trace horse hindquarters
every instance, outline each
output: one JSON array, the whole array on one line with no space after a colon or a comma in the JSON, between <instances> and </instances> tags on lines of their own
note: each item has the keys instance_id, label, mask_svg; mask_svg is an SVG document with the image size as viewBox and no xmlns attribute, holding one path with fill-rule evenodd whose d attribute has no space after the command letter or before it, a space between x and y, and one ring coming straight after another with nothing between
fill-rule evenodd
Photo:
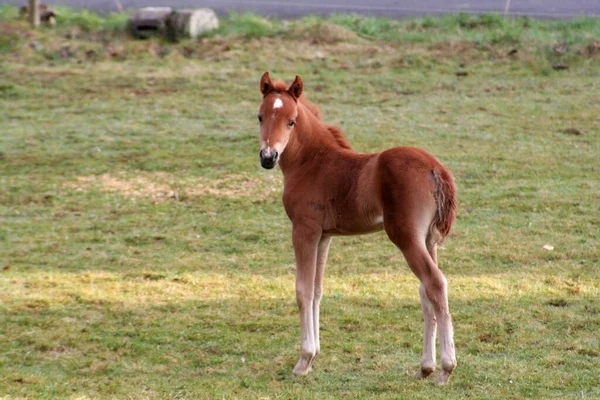
<instances>
[{"instance_id":1,"label":"horse hindquarters","mask_svg":"<svg viewBox=\"0 0 600 400\"><path fill-rule=\"evenodd\" d=\"M401 250L405 245L412 245L413 243L424 244L437 265L435 244L441 243L450 232L455 219L456 199L456 190L451 173L433 156L421 149L400 147L385 151L378 156L375 178L378 182L378 194L384 214L384 226L390 238Z\"/></svg>"}]
</instances>

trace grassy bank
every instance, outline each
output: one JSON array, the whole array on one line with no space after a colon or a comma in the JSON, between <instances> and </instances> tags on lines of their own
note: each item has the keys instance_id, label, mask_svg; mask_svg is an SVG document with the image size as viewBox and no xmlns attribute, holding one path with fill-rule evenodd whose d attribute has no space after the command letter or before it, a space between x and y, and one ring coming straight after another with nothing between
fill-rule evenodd
<instances>
[{"instance_id":1,"label":"grassy bank","mask_svg":"<svg viewBox=\"0 0 600 400\"><path fill-rule=\"evenodd\" d=\"M599 258L600 94L599 20L541 21L465 15L398 21L347 16L284 22L247 15L231 15L215 35L174 44L159 40L133 41L122 30L123 15L101 16L64 10L65 20L59 28L31 31L12 7L0 7L0 333L0 398L438 398L599 398L600 263ZM302 75L308 97L322 108L326 121L340 125L356 150L369 153L397 145L420 146L435 154L454 172L459 192L459 219L439 258L450 284L450 305L455 321L458 368L448 388L436 388L431 381L412 380L420 358L422 322L416 279L384 234L334 239L326 276L322 315L322 353L310 375L299 379L290 374L299 349L299 332L293 285L294 269L289 223L281 206L281 172L261 170L258 161L258 79L265 69L286 80Z\"/></svg>"}]
</instances>

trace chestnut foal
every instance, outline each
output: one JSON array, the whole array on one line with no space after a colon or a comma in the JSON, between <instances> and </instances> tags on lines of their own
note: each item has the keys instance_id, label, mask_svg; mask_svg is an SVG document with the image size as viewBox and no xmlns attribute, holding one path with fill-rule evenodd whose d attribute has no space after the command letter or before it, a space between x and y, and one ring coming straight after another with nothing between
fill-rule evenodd
<instances>
[{"instance_id":1,"label":"chestnut foal","mask_svg":"<svg viewBox=\"0 0 600 400\"><path fill-rule=\"evenodd\" d=\"M298 75L288 89L282 81L272 82L266 71L259 82L263 98L258 115L261 139L260 162L262 167L270 169L279 164L284 176L283 204L292 224L292 238L296 261L296 295L300 313L301 339L301 355L293 371L297 376L310 372L312 362L320 350L319 333L319 311L322 294L322 283L329 246L334 235L355 235L385 230L389 238L402 252L409 266L421 282L419 291L424 318L424 347L417 378L426 378L436 369L435 337L437 324L439 328L442 368L436 379L437 384L446 384L456 365L452 326L447 297L447 281L437 265L437 246L449 233L455 218L455 188L451 173L434 157L419 148L397 147L375 154L361 154L353 151L339 129L322 123L319 109L302 97L303 83Z\"/></svg>"}]
</instances>

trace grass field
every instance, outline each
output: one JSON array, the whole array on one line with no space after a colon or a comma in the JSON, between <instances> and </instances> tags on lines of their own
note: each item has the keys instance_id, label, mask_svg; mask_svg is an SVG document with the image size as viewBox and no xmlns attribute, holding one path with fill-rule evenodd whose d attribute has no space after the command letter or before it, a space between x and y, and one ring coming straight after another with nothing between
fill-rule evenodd
<instances>
[{"instance_id":1,"label":"grass field","mask_svg":"<svg viewBox=\"0 0 600 400\"><path fill-rule=\"evenodd\" d=\"M122 14L103 17L65 10L62 27L30 31L11 6L0 8L0 399L86 398L153 399L243 398L512 399L600 399L600 21L592 19L560 22L463 15L402 21L345 16L289 22L262 19L253 15L231 15L216 34L192 42L132 41L121 30ZM291 371L299 351L299 326L294 293L294 266L289 223L281 204L281 172L261 170L258 160L258 79L266 69L276 78L304 77L306 95L322 108L327 122L339 124L357 151L370 152L401 144L421 147L438 156L454 173L459 192L459 218L438 259L450 285L450 306L454 319L458 367L448 387L413 379L421 353L422 323L417 281L385 234L334 239L329 259L322 310L322 352L308 377L293 377Z\"/></svg>"}]
</instances>

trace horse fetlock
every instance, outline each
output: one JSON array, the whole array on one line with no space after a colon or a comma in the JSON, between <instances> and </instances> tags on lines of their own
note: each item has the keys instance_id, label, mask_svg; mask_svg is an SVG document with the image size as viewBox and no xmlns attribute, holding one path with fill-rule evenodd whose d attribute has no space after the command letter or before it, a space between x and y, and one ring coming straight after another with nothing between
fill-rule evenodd
<instances>
[{"instance_id":1,"label":"horse fetlock","mask_svg":"<svg viewBox=\"0 0 600 400\"><path fill-rule=\"evenodd\" d=\"M303 350L302 349L300 358L302 358L312 361L316 355L317 354L316 349L312 349L314 350Z\"/></svg>"},{"instance_id":2,"label":"horse fetlock","mask_svg":"<svg viewBox=\"0 0 600 400\"><path fill-rule=\"evenodd\" d=\"M442 358L441 363L442 369L450 374L453 372L456 367L457 363L455 358Z\"/></svg>"}]
</instances>

